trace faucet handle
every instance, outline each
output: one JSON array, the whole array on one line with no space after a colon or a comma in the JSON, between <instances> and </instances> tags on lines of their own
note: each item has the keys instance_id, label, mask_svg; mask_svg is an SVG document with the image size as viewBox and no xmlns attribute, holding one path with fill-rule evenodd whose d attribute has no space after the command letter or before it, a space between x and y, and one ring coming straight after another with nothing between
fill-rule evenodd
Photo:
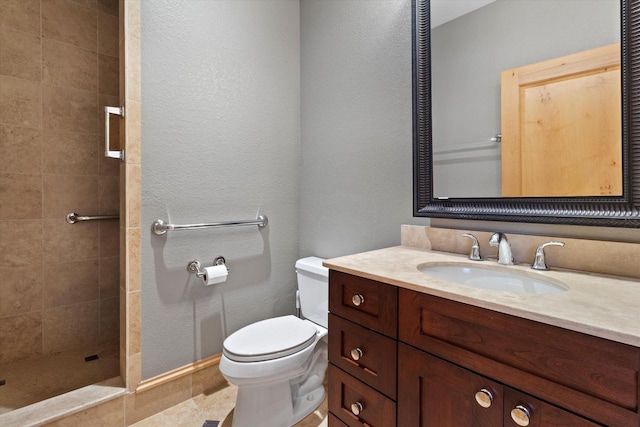
<instances>
[{"instance_id":1,"label":"faucet handle","mask_svg":"<svg viewBox=\"0 0 640 427\"><path fill-rule=\"evenodd\" d=\"M477 237L472 234L468 233L464 233L462 236L467 237L472 239L472 244L469 256L469 259L477 261L482 260L482 258L480 252L480 247Z\"/></svg>"},{"instance_id":2,"label":"faucet handle","mask_svg":"<svg viewBox=\"0 0 640 427\"><path fill-rule=\"evenodd\" d=\"M538 246L535 253L534 260L532 264L531 268L538 270L549 270L548 266L546 265L544 248L548 246L563 246L566 244L563 242L551 241L545 243Z\"/></svg>"}]
</instances>

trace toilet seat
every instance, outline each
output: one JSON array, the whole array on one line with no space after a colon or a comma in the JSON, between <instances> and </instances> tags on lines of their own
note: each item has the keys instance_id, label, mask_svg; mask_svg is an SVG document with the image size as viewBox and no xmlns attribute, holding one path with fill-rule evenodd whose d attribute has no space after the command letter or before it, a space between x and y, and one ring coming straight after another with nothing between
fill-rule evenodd
<instances>
[{"instance_id":1,"label":"toilet seat","mask_svg":"<svg viewBox=\"0 0 640 427\"><path fill-rule=\"evenodd\" d=\"M247 326L230 335L223 343L223 354L231 360L238 362L254 362L270 360L284 357L301 351L315 342L318 331L317 327L311 322L303 320L291 315L287 315L260 321Z\"/></svg>"}]
</instances>

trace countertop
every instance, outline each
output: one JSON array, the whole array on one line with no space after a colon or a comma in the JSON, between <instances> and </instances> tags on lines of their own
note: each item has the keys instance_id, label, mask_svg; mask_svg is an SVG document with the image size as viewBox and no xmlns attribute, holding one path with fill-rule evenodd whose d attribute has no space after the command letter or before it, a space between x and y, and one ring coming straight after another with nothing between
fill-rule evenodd
<instances>
[{"instance_id":1,"label":"countertop","mask_svg":"<svg viewBox=\"0 0 640 427\"><path fill-rule=\"evenodd\" d=\"M545 271L534 271L527 265L499 266L495 260L469 261L467 256L404 246L398 246L325 260L324 265L331 269L367 278L399 287L429 294L472 305L627 344L640 348L640 283L638 279L556 269ZM432 278L418 270L419 265L432 262L445 263L466 263L476 267L489 266L520 270L525 274L544 276L550 280L563 283L569 289L565 292L550 294L526 294L480 289Z\"/></svg>"}]
</instances>

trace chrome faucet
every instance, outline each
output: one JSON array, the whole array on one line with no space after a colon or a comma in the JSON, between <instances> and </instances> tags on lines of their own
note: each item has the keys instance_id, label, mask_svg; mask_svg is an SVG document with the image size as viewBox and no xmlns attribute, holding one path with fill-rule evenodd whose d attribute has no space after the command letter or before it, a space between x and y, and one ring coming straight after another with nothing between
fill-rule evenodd
<instances>
[{"instance_id":1,"label":"chrome faucet","mask_svg":"<svg viewBox=\"0 0 640 427\"><path fill-rule=\"evenodd\" d=\"M472 239L472 243L470 252L469 257L470 260L478 261L483 259L482 258L480 252L480 246L477 238L472 234L468 233L464 233L463 236Z\"/></svg>"},{"instance_id":2,"label":"chrome faucet","mask_svg":"<svg viewBox=\"0 0 640 427\"><path fill-rule=\"evenodd\" d=\"M489 242L489 245L493 247L498 247L498 258L497 263L505 265L513 265L514 263L511 248L506 235L500 232L497 232L491 235Z\"/></svg>"},{"instance_id":3,"label":"chrome faucet","mask_svg":"<svg viewBox=\"0 0 640 427\"><path fill-rule=\"evenodd\" d=\"M532 264L531 268L538 270L547 270L549 269L546 263L545 259L545 255L544 248L548 246L565 246L564 242L551 241L538 246L538 247L535 253L534 260Z\"/></svg>"}]
</instances>

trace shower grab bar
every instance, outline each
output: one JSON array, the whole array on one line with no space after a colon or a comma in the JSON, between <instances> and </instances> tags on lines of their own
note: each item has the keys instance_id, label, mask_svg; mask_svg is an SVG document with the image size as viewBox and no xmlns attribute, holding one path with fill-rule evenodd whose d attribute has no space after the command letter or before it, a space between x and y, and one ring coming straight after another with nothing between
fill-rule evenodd
<instances>
[{"instance_id":1,"label":"shower grab bar","mask_svg":"<svg viewBox=\"0 0 640 427\"><path fill-rule=\"evenodd\" d=\"M109 126L110 118L112 114L120 116L122 119L124 116L124 106L119 107L115 107L105 106L105 157L110 158L117 158L124 162L124 150L110 150L110 128Z\"/></svg>"},{"instance_id":2,"label":"shower grab bar","mask_svg":"<svg viewBox=\"0 0 640 427\"><path fill-rule=\"evenodd\" d=\"M268 225L268 219L265 215L260 215L254 220L242 220L221 222L209 223L188 224L180 225L166 223L160 219L155 220L152 224L151 228L153 233L157 235L164 235L167 231L182 230L199 229L220 227L239 226L257 225L260 229Z\"/></svg>"},{"instance_id":3,"label":"shower grab bar","mask_svg":"<svg viewBox=\"0 0 640 427\"><path fill-rule=\"evenodd\" d=\"M73 212L66 215L66 221L70 224L74 224L78 222L85 221L102 220L106 220L119 219L119 215L107 215L85 216L81 216Z\"/></svg>"}]
</instances>

